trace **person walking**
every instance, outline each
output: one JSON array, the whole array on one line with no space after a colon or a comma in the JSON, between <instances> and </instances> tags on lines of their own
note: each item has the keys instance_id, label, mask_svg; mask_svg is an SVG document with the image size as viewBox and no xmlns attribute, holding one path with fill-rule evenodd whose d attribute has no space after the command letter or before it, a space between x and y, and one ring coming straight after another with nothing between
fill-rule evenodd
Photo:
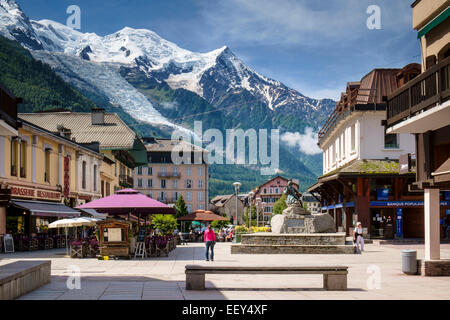
<instances>
[{"instance_id":1,"label":"person walking","mask_svg":"<svg viewBox=\"0 0 450 320\"><path fill-rule=\"evenodd\" d=\"M206 261L210 261L208 260L214 261L214 246L216 242L216 238L214 230L213 230L211 225L208 225L208 227L206 231L205 229L204 235L204 239L206 246L206 251L205 253ZM210 255L209 253L210 250Z\"/></svg>"},{"instance_id":2,"label":"person walking","mask_svg":"<svg viewBox=\"0 0 450 320\"><path fill-rule=\"evenodd\" d=\"M360 252L364 251L364 242L362 226L361 222L359 222L358 221L357 226L354 230L353 235L353 240L354 240L357 253L362 253Z\"/></svg>"}]
</instances>

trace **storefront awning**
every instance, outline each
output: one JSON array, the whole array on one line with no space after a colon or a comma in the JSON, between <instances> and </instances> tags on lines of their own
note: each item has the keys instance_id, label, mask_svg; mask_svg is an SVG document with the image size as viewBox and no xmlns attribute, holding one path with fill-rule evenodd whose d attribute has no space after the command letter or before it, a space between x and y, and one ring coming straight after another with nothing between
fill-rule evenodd
<instances>
[{"instance_id":1,"label":"storefront awning","mask_svg":"<svg viewBox=\"0 0 450 320\"><path fill-rule=\"evenodd\" d=\"M86 213L90 215L91 217L96 218L102 220L106 219L107 218L107 214L98 213L96 210L92 209L80 209L81 211Z\"/></svg>"},{"instance_id":2,"label":"storefront awning","mask_svg":"<svg viewBox=\"0 0 450 320\"><path fill-rule=\"evenodd\" d=\"M65 217L79 217L81 213L77 211L60 203L56 203L37 201L14 200L10 202L14 207L25 210L30 211L32 216Z\"/></svg>"},{"instance_id":3,"label":"storefront awning","mask_svg":"<svg viewBox=\"0 0 450 320\"><path fill-rule=\"evenodd\" d=\"M446 20L450 15L450 7L446 7L448 8L444 11L438 16L430 22L418 32L417 38L419 39L423 36Z\"/></svg>"}]
</instances>

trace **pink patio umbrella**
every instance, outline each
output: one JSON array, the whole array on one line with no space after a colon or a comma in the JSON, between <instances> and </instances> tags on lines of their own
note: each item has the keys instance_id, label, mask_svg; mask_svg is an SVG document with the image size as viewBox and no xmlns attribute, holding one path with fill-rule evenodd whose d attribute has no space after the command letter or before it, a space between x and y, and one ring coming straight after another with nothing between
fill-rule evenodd
<instances>
[{"instance_id":1,"label":"pink patio umbrella","mask_svg":"<svg viewBox=\"0 0 450 320\"><path fill-rule=\"evenodd\" d=\"M96 200L90 202L77 207L77 209L94 209L99 212L103 213L107 213L111 215L124 215L131 214L135 215L166 214L174 214L176 213L175 209L165 204L144 195L133 189L123 189L112 195Z\"/></svg>"}]
</instances>

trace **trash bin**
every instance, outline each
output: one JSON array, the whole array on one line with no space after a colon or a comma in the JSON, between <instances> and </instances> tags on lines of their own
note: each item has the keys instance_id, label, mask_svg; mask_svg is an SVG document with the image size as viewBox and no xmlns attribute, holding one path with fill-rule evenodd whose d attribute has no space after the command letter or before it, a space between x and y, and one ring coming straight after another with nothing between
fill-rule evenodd
<instances>
[{"instance_id":1,"label":"trash bin","mask_svg":"<svg viewBox=\"0 0 450 320\"><path fill-rule=\"evenodd\" d=\"M402 272L406 274L412 275L417 274L417 251L415 250L402 250Z\"/></svg>"}]
</instances>

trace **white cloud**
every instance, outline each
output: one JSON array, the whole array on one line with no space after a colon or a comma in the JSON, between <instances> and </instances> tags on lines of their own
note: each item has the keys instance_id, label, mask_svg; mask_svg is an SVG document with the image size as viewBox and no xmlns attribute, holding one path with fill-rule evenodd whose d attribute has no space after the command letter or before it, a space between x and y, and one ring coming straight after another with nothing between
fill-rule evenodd
<instances>
[{"instance_id":1,"label":"white cloud","mask_svg":"<svg viewBox=\"0 0 450 320\"><path fill-rule=\"evenodd\" d=\"M381 8L381 29L395 29L406 26L410 29L411 9L407 1L378 0L341 0L327 1L325 5L323 1L311 0L296 1L292 0L228 0L219 2L213 1L199 1L203 18L210 26L211 35L219 39L229 39L230 43L239 43L270 45L284 45L323 46L326 42L328 46L345 45L350 41L359 39L370 32L367 28L366 22L369 16L366 12L368 5L378 4Z\"/></svg>"},{"instance_id":2,"label":"white cloud","mask_svg":"<svg viewBox=\"0 0 450 320\"><path fill-rule=\"evenodd\" d=\"M318 138L317 133L314 133L312 128L308 127L305 130L304 134L300 134L299 132L287 132L281 135L281 141L285 142L288 146L293 147L298 146L299 150L304 153L309 155L313 155L318 154L322 152L320 148L317 145Z\"/></svg>"}]
</instances>

